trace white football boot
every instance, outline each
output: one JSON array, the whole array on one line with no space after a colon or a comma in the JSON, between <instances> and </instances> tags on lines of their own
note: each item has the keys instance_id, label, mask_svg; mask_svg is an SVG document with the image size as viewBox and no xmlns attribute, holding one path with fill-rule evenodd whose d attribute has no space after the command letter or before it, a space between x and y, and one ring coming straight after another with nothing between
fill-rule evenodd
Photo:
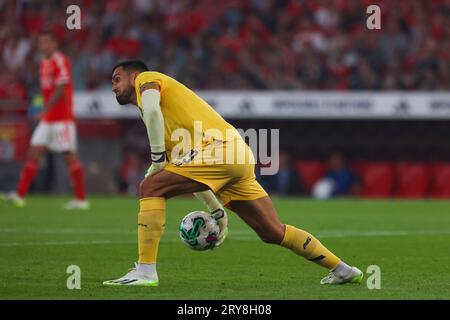
<instances>
[{"instance_id":1,"label":"white football boot","mask_svg":"<svg viewBox=\"0 0 450 320\"><path fill-rule=\"evenodd\" d=\"M135 263L135 268L133 268L124 276L120 278L113 280L108 280L103 282L103 285L112 286L158 286L159 282L157 274L151 275L145 274L139 271L138 270L138 265L139 264Z\"/></svg>"},{"instance_id":2,"label":"white football boot","mask_svg":"<svg viewBox=\"0 0 450 320\"><path fill-rule=\"evenodd\" d=\"M64 205L64 209L69 210L89 210L90 208L90 204L88 201L84 200L73 199Z\"/></svg>"},{"instance_id":3,"label":"white football boot","mask_svg":"<svg viewBox=\"0 0 450 320\"><path fill-rule=\"evenodd\" d=\"M320 284L329 284L333 285L338 284L353 283L360 284L362 281L364 275L362 271L355 267L351 267L351 272L343 276L338 275L333 272L331 272L325 277L320 281Z\"/></svg>"},{"instance_id":4,"label":"white football boot","mask_svg":"<svg viewBox=\"0 0 450 320\"><path fill-rule=\"evenodd\" d=\"M0 199L10 202L15 206L19 208L21 208L25 207L26 203L24 198L20 197L16 192L9 192L11 193L1 194L0 195Z\"/></svg>"}]
</instances>

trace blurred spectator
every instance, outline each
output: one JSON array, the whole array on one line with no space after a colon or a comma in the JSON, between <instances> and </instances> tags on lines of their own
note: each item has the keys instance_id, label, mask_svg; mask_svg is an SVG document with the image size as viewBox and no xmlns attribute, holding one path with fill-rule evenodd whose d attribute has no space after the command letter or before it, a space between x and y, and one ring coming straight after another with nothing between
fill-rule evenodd
<instances>
[{"instance_id":1,"label":"blurred spectator","mask_svg":"<svg viewBox=\"0 0 450 320\"><path fill-rule=\"evenodd\" d=\"M143 179L148 168L150 164L145 161L143 156L138 153L134 152L129 152L124 158L119 174L118 180L119 188L120 192L130 195L134 196L139 195L139 186Z\"/></svg>"},{"instance_id":2,"label":"blurred spectator","mask_svg":"<svg viewBox=\"0 0 450 320\"><path fill-rule=\"evenodd\" d=\"M109 85L111 68L119 59L139 57L146 61L151 68L171 75L197 89L370 90L448 90L450 86L450 29L448 25L450 10L450 0L404 0L394 1L374 0L369 3L381 6L383 22L381 31L366 30L365 24L367 1L358 0L338 1L316 0L301 1L297 0L236 0L232 1L188 0L125 0L95 1L89 0L57 1L28 0L24 1L0 1L0 34L1 60L21 83L27 85L28 61L36 60L35 37L44 27L54 30L63 46L61 50L69 52L74 62L75 85L77 89L95 89ZM66 30L64 25L65 9L69 3L80 5L82 12L82 30ZM23 28L17 27L18 20Z\"/></svg>"},{"instance_id":3,"label":"blurred spectator","mask_svg":"<svg viewBox=\"0 0 450 320\"><path fill-rule=\"evenodd\" d=\"M23 83L19 79L18 75L12 71L8 70L5 66L0 63L0 68L3 72L0 72L0 117L4 119L18 117L22 117L26 116L26 89Z\"/></svg>"},{"instance_id":4,"label":"blurred spectator","mask_svg":"<svg viewBox=\"0 0 450 320\"><path fill-rule=\"evenodd\" d=\"M301 189L300 179L297 173L292 164L290 155L285 151L280 151L278 160L279 164L279 169L276 175L260 175L260 170L256 170L258 181L260 182L267 192L273 195L285 196L298 195L302 193L302 187Z\"/></svg>"},{"instance_id":5,"label":"blurred spectator","mask_svg":"<svg viewBox=\"0 0 450 320\"><path fill-rule=\"evenodd\" d=\"M16 28L18 29L13 29L11 33L7 37L4 41L3 56L3 60L5 64L10 70L15 71L20 70L23 66L26 59L31 49L30 39L25 36L20 28Z\"/></svg>"},{"instance_id":6,"label":"blurred spectator","mask_svg":"<svg viewBox=\"0 0 450 320\"><path fill-rule=\"evenodd\" d=\"M313 195L315 198L324 199L337 196L353 195L358 193L359 189L359 180L358 178L347 165L342 154L338 153L335 153L330 156L329 163L329 168L322 179L318 180L313 187Z\"/></svg>"}]
</instances>

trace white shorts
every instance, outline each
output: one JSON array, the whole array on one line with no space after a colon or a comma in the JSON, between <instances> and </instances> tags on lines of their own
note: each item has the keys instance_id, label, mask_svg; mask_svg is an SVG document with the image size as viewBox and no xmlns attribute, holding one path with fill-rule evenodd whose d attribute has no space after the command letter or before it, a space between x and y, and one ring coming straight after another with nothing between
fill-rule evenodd
<instances>
[{"instance_id":1,"label":"white shorts","mask_svg":"<svg viewBox=\"0 0 450 320\"><path fill-rule=\"evenodd\" d=\"M50 150L55 152L76 151L77 138L76 137L76 129L74 121L69 121L49 122L41 121L36 128L32 136L31 141L31 146L46 146Z\"/></svg>"}]
</instances>

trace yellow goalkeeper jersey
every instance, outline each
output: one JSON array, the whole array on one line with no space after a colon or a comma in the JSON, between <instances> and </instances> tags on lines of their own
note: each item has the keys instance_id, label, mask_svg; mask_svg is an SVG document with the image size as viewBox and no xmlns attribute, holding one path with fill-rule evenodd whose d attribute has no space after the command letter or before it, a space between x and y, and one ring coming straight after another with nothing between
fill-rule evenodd
<instances>
[{"instance_id":1,"label":"yellow goalkeeper jersey","mask_svg":"<svg viewBox=\"0 0 450 320\"><path fill-rule=\"evenodd\" d=\"M135 80L135 87L137 98L138 107L142 108L140 88L143 84L154 82L160 86L160 103L161 109L164 119L164 125L165 131L164 135L167 154L170 157L173 148L183 142L185 147L182 151L187 152L186 148L190 145L190 149L209 143L214 140L220 140L225 141L230 140L232 134L238 135L237 131L232 125L227 122L204 100L191 90L181 83L166 75L158 72L147 71L139 74Z\"/></svg>"}]
</instances>

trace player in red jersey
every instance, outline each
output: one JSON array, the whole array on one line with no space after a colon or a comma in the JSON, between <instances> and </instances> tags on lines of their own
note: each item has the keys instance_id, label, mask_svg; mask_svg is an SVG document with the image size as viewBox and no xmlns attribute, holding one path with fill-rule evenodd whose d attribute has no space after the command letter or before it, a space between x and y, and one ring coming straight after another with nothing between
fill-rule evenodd
<instances>
[{"instance_id":1,"label":"player in red jersey","mask_svg":"<svg viewBox=\"0 0 450 320\"><path fill-rule=\"evenodd\" d=\"M21 173L19 183L16 191L5 196L6 200L11 200L16 206L21 207L25 206L25 197L31 184L37 175L39 159L48 150L62 153L70 174L75 195L75 199L65 205L65 209L89 209L89 204L85 195L83 167L76 154L76 130L73 112L73 88L70 62L66 56L58 50L58 44L52 33L44 32L38 37L38 47L43 56L40 66L40 82L44 104L42 112L36 116L39 122L31 138L31 144L26 161Z\"/></svg>"}]
</instances>

